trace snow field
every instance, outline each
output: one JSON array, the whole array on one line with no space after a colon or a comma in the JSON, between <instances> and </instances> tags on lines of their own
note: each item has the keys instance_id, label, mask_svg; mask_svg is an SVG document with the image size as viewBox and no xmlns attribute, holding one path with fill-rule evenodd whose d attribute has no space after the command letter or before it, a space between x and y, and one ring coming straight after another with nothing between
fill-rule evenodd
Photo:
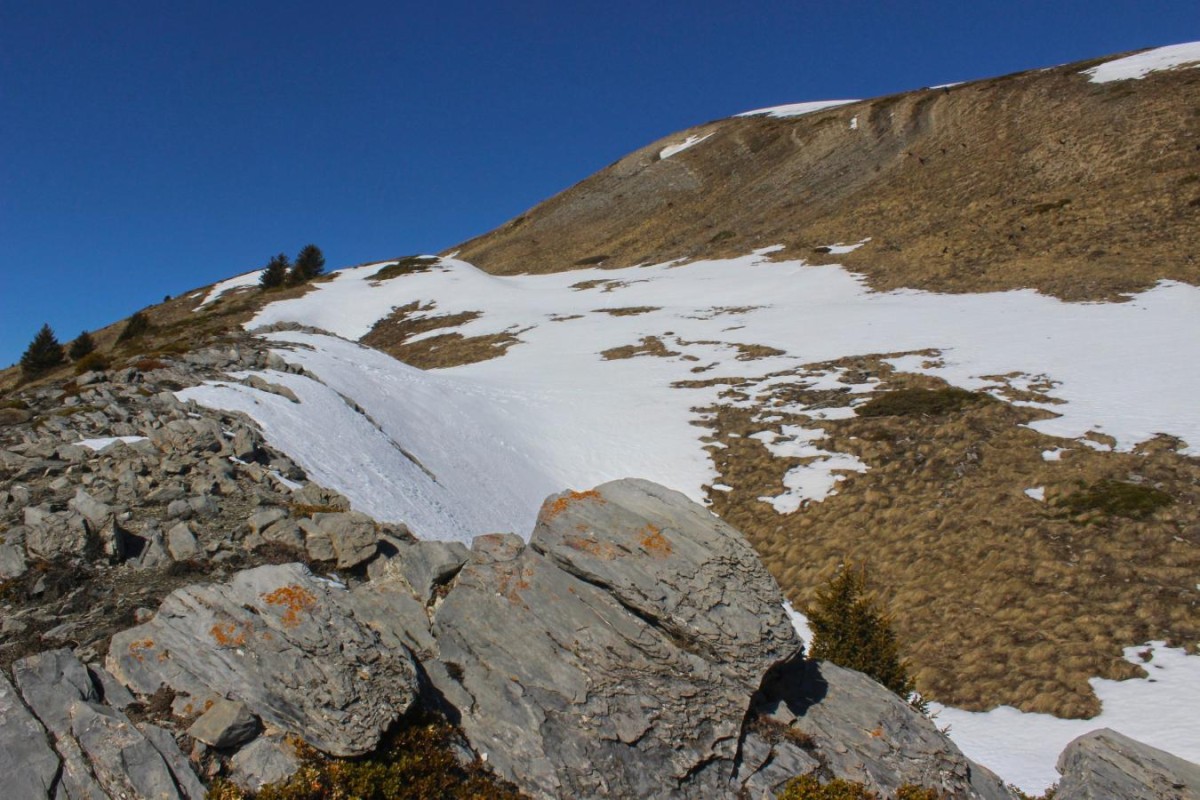
<instances>
[{"instance_id":1,"label":"snow field","mask_svg":"<svg viewBox=\"0 0 1200 800\"><path fill-rule=\"evenodd\" d=\"M1200 67L1200 41L1162 47L1105 63L1082 72L1094 83L1103 83L1121 80L1139 80L1153 72L1179 68L1191 68Z\"/></svg>"}]
</instances>

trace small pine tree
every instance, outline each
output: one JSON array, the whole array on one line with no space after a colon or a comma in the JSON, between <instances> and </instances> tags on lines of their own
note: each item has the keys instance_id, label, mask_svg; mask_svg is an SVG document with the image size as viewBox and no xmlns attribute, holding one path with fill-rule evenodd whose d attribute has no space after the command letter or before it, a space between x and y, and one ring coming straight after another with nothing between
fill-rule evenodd
<instances>
[{"instance_id":1,"label":"small pine tree","mask_svg":"<svg viewBox=\"0 0 1200 800\"><path fill-rule=\"evenodd\" d=\"M289 282L294 285L309 281L321 274L324 269L325 259L320 249L314 244L309 244L304 247L297 256L295 263L289 276Z\"/></svg>"},{"instance_id":2,"label":"small pine tree","mask_svg":"<svg viewBox=\"0 0 1200 800\"><path fill-rule=\"evenodd\" d=\"M914 684L908 672L908 665L900 656L896 637L891 627L892 618L880 609L873 595L869 593L866 568L846 564L826 585L817 591L816 600L806 611L813 634L810 656L863 672L905 699L917 698L911 701L921 710L922 701L914 695Z\"/></svg>"},{"instance_id":3,"label":"small pine tree","mask_svg":"<svg viewBox=\"0 0 1200 800\"><path fill-rule=\"evenodd\" d=\"M68 353L72 361L76 361L93 352L96 348L95 342L87 331L85 330L69 344Z\"/></svg>"},{"instance_id":4,"label":"small pine tree","mask_svg":"<svg viewBox=\"0 0 1200 800\"><path fill-rule=\"evenodd\" d=\"M117 341L122 342L136 338L141 336L148 332L152 327L148 317L141 310L131 315L120 335L118 336Z\"/></svg>"},{"instance_id":5,"label":"small pine tree","mask_svg":"<svg viewBox=\"0 0 1200 800\"><path fill-rule=\"evenodd\" d=\"M24 376L29 377L34 377L52 368L61 364L65 361L64 349L57 339L49 324L44 324L26 350L19 362Z\"/></svg>"},{"instance_id":6,"label":"small pine tree","mask_svg":"<svg viewBox=\"0 0 1200 800\"><path fill-rule=\"evenodd\" d=\"M264 289L270 289L282 286L289 277L290 263L288 258L285 254L281 253L270 259L260 276L260 286Z\"/></svg>"}]
</instances>

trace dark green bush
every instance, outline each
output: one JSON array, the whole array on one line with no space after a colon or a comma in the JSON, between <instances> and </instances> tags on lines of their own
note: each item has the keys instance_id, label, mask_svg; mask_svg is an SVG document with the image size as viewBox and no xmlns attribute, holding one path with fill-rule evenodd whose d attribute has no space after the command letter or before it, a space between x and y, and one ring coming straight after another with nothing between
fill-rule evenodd
<instances>
[{"instance_id":1,"label":"dark green bush","mask_svg":"<svg viewBox=\"0 0 1200 800\"><path fill-rule=\"evenodd\" d=\"M62 346L58 341L53 331L48 324L44 324L26 350L20 360L20 365L23 375L28 378L37 376L65 362L65 354Z\"/></svg>"},{"instance_id":2,"label":"dark green bush","mask_svg":"<svg viewBox=\"0 0 1200 800\"><path fill-rule=\"evenodd\" d=\"M986 395L953 387L940 389L927 389L913 388L893 390L876 396L855 410L860 417L901 416L922 416L943 415L961 410L967 406L985 399Z\"/></svg>"},{"instance_id":3,"label":"dark green bush","mask_svg":"<svg viewBox=\"0 0 1200 800\"><path fill-rule=\"evenodd\" d=\"M68 353L71 359L76 361L93 352L96 348L94 341L87 331L82 331L78 337L71 342L68 349Z\"/></svg>"},{"instance_id":4,"label":"dark green bush","mask_svg":"<svg viewBox=\"0 0 1200 800\"><path fill-rule=\"evenodd\" d=\"M264 289L276 288L284 285L290 274L291 266L288 258L285 254L281 253L270 259L260 276L260 286Z\"/></svg>"},{"instance_id":5,"label":"dark green bush","mask_svg":"<svg viewBox=\"0 0 1200 800\"><path fill-rule=\"evenodd\" d=\"M309 281L318 276L324 271L325 259L320 249L314 244L308 244L300 251L288 276L288 282L293 285L298 285Z\"/></svg>"},{"instance_id":6,"label":"dark green bush","mask_svg":"<svg viewBox=\"0 0 1200 800\"><path fill-rule=\"evenodd\" d=\"M1146 485L1108 479L1080 489L1066 496L1060 503L1071 513L1076 514L1098 511L1111 516L1118 516L1133 519L1143 519L1158 510L1173 503L1174 499L1170 494Z\"/></svg>"},{"instance_id":7,"label":"dark green bush","mask_svg":"<svg viewBox=\"0 0 1200 800\"><path fill-rule=\"evenodd\" d=\"M847 564L824 586L817 590L815 602L804 610L814 634L809 653L811 658L827 660L838 665L865 673L906 700L914 693L914 686L905 661L900 657L897 639L891 627L891 618L880 609L875 599L869 592L865 568ZM923 710L918 700L917 707Z\"/></svg>"},{"instance_id":8,"label":"dark green bush","mask_svg":"<svg viewBox=\"0 0 1200 800\"><path fill-rule=\"evenodd\" d=\"M148 318L142 310L133 314L128 320L125 327L122 331L117 340L118 343L128 341L142 336L151 330L152 326Z\"/></svg>"}]
</instances>

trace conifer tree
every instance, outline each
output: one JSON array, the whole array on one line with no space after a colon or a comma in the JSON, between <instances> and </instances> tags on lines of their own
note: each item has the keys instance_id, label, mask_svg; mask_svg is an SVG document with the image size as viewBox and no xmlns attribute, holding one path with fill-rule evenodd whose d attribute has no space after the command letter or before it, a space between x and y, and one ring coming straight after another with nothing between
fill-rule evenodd
<instances>
[{"instance_id":1,"label":"conifer tree","mask_svg":"<svg viewBox=\"0 0 1200 800\"><path fill-rule=\"evenodd\" d=\"M270 259L260 276L260 286L264 289L276 288L283 285L289 276L290 263L288 258L285 254L281 253Z\"/></svg>"},{"instance_id":2,"label":"conifer tree","mask_svg":"<svg viewBox=\"0 0 1200 800\"><path fill-rule=\"evenodd\" d=\"M119 335L117 341L122 342L139 337L148 332L152 326L148 318L144 312L138 311L133 314L128 320L125 327Z\"/></svg>"},{"instance_id":3,"label":"conifer tree","mask_svg":"<svg viewBox=\"0 0 1200 800\"><path fill-rule=\"evenodd\" d=\"M26 350L20 361L22 372L26 377L33 377L63 363L65 359L63 347L58 341L52 329L48 324L44 324Z\"/></svg>"},{"instance_id":4,"label":"conifer tree","mask_svg":"<svg viewBox=\"0 0 1200 800\"><path fill-rule=\"evenodd\" d=\"M896 637L891 627L891 618L879 608L873 595L869 593L866 569L847 563L826 585L817 591L816 601L805 611L814 634L809 654L813 658L827 660L844 667L863 672L905 699L913 697L914 687L906 662L901 659ZM922 711L919 697L912 702Z\"/></svg>"},{"instance_id":5,"label":"conifer tree","mask_svg":"<svg viewBox=\"0 0 1200 800\"><path fill-rule=\"evenodd\" d=\"M325 259L320 249L314 244L308 244L298 254L288 281L294 285L303 283L311 280L322 273L325 265Z\"/></svg>"},{"instance_id":6,"label":"conifer tree","mask_svg":"<svg viewBox=\"0 0 1200 800\"><path fill-rule=\"evenodd\" d=\"M96 346L90 334L85 330L69 344L68 354L72 360L77 361L95 350Z\"/></svg>"}]
</instances>

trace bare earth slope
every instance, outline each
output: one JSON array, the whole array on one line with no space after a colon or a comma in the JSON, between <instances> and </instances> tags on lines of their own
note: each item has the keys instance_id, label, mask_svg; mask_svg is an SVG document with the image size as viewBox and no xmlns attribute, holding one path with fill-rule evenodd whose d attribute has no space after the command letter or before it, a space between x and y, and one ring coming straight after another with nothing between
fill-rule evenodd
<instances>
[{"instance_id":1,"label":"bare earth slope","mask_svg":"<svg viewBox=\"0 0 1200 800\"><path fill-rule=\"evenodd\" d=\"M587 265L619 266L739 254L778 243L821 264L820 246L872 237L864 247L838 259L882 290L904 286L957 293L1031 287L1064 299L1097 299L1146 288L1162 277L1197 283L1200 271L1200 69L1154 72L1142 79L1091 83L1084 63L862 101L789 119L758 115L718 120L668 137L634 153L500 227L457 248L459 257L495 274L552 272ZM662 160L660 152L690 135L708 138Z\"/></svg>"}]
</instances>

